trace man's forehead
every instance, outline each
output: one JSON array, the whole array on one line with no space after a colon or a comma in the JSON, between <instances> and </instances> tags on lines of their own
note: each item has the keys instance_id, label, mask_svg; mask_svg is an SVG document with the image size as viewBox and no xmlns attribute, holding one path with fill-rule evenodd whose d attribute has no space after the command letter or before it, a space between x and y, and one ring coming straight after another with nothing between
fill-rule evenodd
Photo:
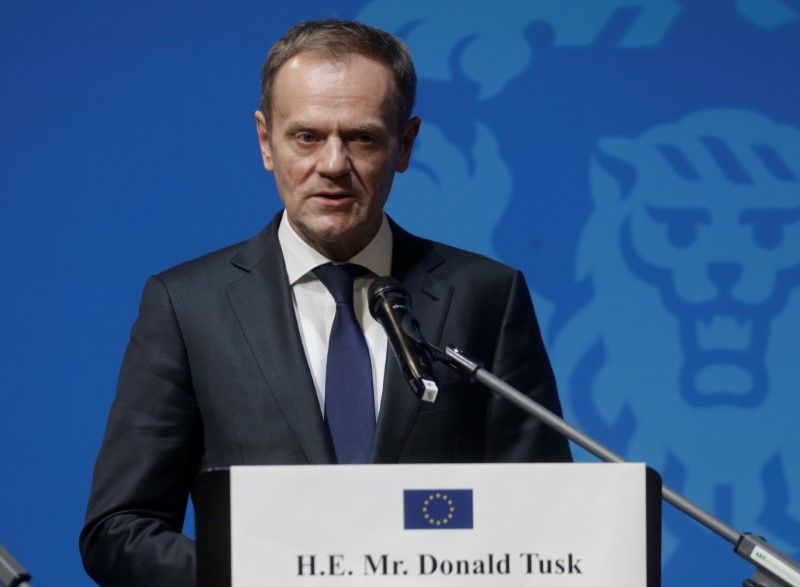
<instances>
[{"instance_id":1,"label":"man's forehead","mask_svg":"<svg viewBox=\"0 0 800 587\"><path fill-rule=\"evenodd\" d=\"M359 54L351 54L344 59L317 51L305 51L295 55L282 66L275 76L273 93L280 94L302 92L306 94L317 93L321 94L338 87L347 87L352 91L374 96L392 98L395 93L394 80L388 67L379 61Z\"/></svg>"},{"instance_id":2,"label":"man's forehead","mask_svg":"<svg viewBox=\"0 0 800 587\"><path fill-rule=\"evenodd\" d=\"M391 78L391 71L387 65L369 56L356 52L331 52L320 49L308 49L299 52L290 57L278 71L276 82L283 72L302 72L306 69L321 66L339 71L346 71L353 63L367 64L377 71L382 71L386 78Z\"/></svg>"},{"instance_id":3,"label":"man's forehead","mask_svg":"<svg viewBox=\"0 0 800 587\"><path fill-rule=\"evenodd\" d=\"M317 50L307 50L296 54L289 58L278 72L291 71L298 71L309 65L323 63L335 68L342 69L350 60L349 55L335 56L325 54Z\"/></svg>"},{"instance_id":4,"label":"man's forehead","mask_svg":"<svg viewBox=\"0 0 800 587\"><path fill-rule=\"evenodd\" d=\"M375 115L373 123L385 125L387 117L394 119L394 111L397 107L391 72L383 63L359 54L350 54L346 60L317 51L305 51L291 57L279 71L275 79L271 108L274 115L283 118L284 123L290 122L286 119L310 117L314 113L325 116L335 113L340 116L352 109L352 114L363 116L371 112Z\"/></svg>"}]
</instances>

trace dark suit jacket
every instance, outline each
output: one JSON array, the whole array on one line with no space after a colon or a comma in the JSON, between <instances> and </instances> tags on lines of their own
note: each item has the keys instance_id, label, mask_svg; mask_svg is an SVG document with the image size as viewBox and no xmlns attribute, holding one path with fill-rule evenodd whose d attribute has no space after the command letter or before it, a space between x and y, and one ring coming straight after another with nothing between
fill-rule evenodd
<instances>
[{"instance_id":1,"label":"dark suit jacket","mask_svg":"<svg viewBox=\"0 0 800 587\"><path fill-rule=\"evenodd\" d=\"M328 464L336 461L303 350L277 234L280 215L253 239L171 269L148 280L121 370L118 387L96 467L93 486L80 545L86 570L100 585L190 587L196 585L194 542L180 534L190 489L199 471L208 467L275 464ZM392 273L408 290L424 335L436 345L455 344L484 361L487 368L555 412L561 413L553 377L522 274L487 258L412 236L392 223L394 242ZM390 351L371 463L570 461L567 443L523 412L443 367L438 368L441 393L434 404L417 401Z\"/></svg>"}]
</instances>

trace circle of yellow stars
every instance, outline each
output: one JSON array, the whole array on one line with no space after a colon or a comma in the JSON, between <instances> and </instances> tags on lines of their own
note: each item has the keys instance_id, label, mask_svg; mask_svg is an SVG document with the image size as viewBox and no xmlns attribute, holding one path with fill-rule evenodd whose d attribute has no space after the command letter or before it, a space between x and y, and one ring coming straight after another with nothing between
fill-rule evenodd
<instances>
[{"instance_id":1,"label":"circle of yellow stars","mask_svg":"<svg viewBox=\"0 0 800 587\"><path fill-rule=\"evenodd\" d=\"M445 494L438 492L434 494L431 494L424 500L422 510L424 517L430 525L440 526L448 524L449 522L454 516L455 509L453 501ZM439 501L444 503L447 508L447 514L445 517L435 518L429 513L429 506L434 502L439 502Z\"/></svg>"}]
</instances>

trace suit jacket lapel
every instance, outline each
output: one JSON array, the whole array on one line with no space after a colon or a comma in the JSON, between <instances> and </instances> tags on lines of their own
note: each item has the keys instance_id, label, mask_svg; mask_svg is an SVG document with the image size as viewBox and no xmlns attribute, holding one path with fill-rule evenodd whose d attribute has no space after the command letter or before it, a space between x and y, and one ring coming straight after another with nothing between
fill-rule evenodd
<instances>
[{"instance_id":1,"label":"suit jacket lapel","mask_svg":"<svg viewBox=\"0 0 800 587\"><path fill-rule=\"evenodd\" d=\"M335 463L335 454L322 415L300 337L283 259L277 237L278 215L261 233L246 243L232 260L233 264L247 272L245 276L229 285L226 290L228 297L268 387L308 460L312 464Z\"/></svg>"},{"instance_id":2,"label":"suit jacket lapel","mask_svg":"<svg viewBox=\"0 0 800 587\"><path fill-rule=\"evenodd\" d=\"M434 344L439 345L452 295L452 286L436 281L432 274L445 260L432 250L432 243L410 235L390 220L393 234L392 276L402 283L412 299L412 309L421 326L422 334ZM421 405L404 377L391 348L387 351L387 358L382 399L376 430L376 436L371 459L375 463L397 463Z\"/></svg>"}]
</instances>

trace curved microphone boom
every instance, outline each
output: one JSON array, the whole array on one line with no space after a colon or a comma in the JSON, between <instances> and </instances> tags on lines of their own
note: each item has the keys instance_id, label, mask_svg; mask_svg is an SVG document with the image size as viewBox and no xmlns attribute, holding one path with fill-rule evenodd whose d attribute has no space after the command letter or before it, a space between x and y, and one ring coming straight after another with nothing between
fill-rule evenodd
<instances>
[{"instance_id":1,"label":"curved microphone boom","mask_svg":"<svg viewBox=\"0 0 800 587\"><path fill-rule=\"evenodd\" d=\"M370 313L383 327L404 375L417 397L428 402L434 402L438 393L438 386L436 380L432 355L420 332L418 323L411 312L411 300L407 292L395 278L385 276L375 279L370 285L368 291L368 301Z\"/></svg>"}]
</instances>

